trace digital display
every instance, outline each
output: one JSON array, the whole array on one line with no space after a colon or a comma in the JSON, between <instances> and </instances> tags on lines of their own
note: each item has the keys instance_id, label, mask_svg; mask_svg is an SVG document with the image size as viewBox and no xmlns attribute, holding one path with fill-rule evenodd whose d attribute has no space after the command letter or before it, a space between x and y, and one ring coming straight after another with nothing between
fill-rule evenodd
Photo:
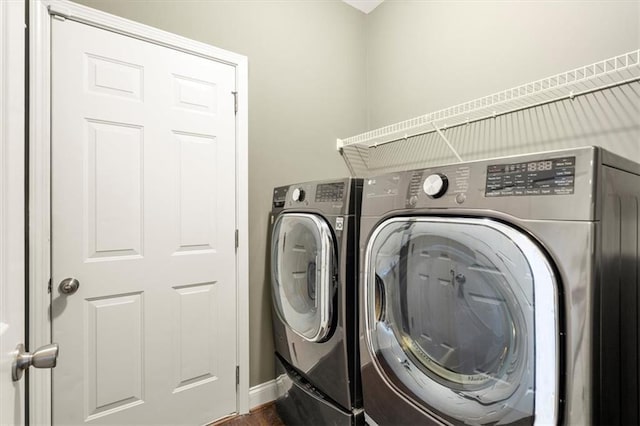
<instances>
[{"instance_id":1,"label":"digital display","mask_svg":"<svg viewBox=\"0 0 640 426\"><path fill-rule=\"evenodd\" d=\"M315 202L337 202L342 200L344 196L344 190L345 186L344 182L337 182L335 183L319 184L316 189Z\"/></svg>"},{"instance_id":2,"label":"digital display","mask_svg":"<svg viewBox=\"0 0 640 426\"><path fill-rule=\"evenodd\" d=\"M287 186L282 186L284 187L279 187L274 189L273 196L273 207L283 207L285 204L286 197L289 187Z\"/></svg>"},{"instance_id":3,"label":"digital display","mask_svg":"<svg viewBox=\"0 0 640 426\"><path fill-rule=\"evenodd\" d=\"M548 160L550 161L544 161L527 163L527 171L529 172L540 171L552 170L553 166L553 161Z\"/></svg>"},{"instance_id":4,"label":"digital display","mask_svg":"<svg viewBox=\"0 0 640 426\"><path fill-rule=\"evenodd\" d=\"M502 196L547 195L564 195L573 194L575 181L575 157L565 157L555 159L508 164L499 164L487 166L487 177L485 191L485 196L489 197Z\"/></svg>"}]
</instances>

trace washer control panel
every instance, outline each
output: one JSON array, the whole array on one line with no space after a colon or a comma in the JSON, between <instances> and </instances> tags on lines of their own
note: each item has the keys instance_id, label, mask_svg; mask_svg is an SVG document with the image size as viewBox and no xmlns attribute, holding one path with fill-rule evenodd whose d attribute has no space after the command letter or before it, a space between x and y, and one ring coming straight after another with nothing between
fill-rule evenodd
<instances>
[{"instance_id":1,"label":"washer control panel","mask_svg":"<svg viewBox=\"0 0 640 426\"><path fill-rule=\"evenodd\" d=\"M334 183L329 183L319 184L316 189L315 198L315 202L339 202L343 200L345 189L345 182L336 182Z\"/></svg>"},{"instance_id":2,"label":"washer control panel","mask_svg":"<svg viewBox=\"0 0 640 426\"><path fill-rule=\"evenodd\" d=\"M597 212L594 202L595 184L603 166L614 167L617 160L612 153L610 158L596 147L585 147L558 151L465 162L383 174L365 179L362 194L362 217L385 217L396 210L400 214L463 214L467 211L481 215L504 214L523 219L542 220L595 220ZM445 190L442 177L446 176L447 186Z\"/></svg>"},{"instance_id":3,"label":"washer control panel","mask_svg":"<svg viewBox=\"0 0 640 426\"><path fill-rule=\"evenodd\" d=\"M574 193L576 156L509 164L496 164L487 166L485 193L485 197L523 196L530 195L566 195Z\"/></svg>"},{"instance_id":4,"label":"washer control panel","mask_svg":"<svg viewBox=\"0 0 640 426\"><path fill-rule=\"evenodd\" d=\"M424 181L423 184L423 190L429 197L434 198L439 198L445 194L448 188L448 179L445 174L438 173L429 175Z\"/></svg>"},{"instance_id":5,"label":"washer control panel","mask_svg":"<svg viewBox=\"0 0 640 426\"><path fill-rule=\"evenodd\" d=\"M422 202L428 200L430 206L436 199L444 199L448 195L456 196L454 195L468 191L469 166L446 166L442 168L431 170L426 169L420 170L415 170L408 172L410 179L408 183L405 202L405 208L415 208Z\"/></svg>"}]
</instances>

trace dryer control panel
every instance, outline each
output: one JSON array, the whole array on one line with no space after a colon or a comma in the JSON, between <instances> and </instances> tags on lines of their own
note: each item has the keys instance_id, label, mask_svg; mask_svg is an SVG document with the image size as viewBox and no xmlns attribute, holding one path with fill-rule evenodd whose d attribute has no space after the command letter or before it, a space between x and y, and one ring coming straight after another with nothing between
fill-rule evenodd
<instances>
[{"instance_id":1,"label":"dryer control panel","mask_svg":"<svg viewBox=\"0 0 640 426\"><path fill-rule=\"evenodd\" d=\"M319 211L326 215L349 215L360 208L362 185L362 179L352 178L344 178L332 180L305 182L274 188L272 206L273 211L287 210L291 209L300 210L312 210Z\"/></svg>"}]
</instances>

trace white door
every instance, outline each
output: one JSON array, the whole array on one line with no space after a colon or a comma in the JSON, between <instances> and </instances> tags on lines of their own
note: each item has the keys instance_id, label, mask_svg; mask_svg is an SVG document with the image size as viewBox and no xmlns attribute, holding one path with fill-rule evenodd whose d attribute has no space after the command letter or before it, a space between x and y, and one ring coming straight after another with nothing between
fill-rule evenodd
<instances>
[{"instance_id":1,"label":"white door","mask_svg":"<svg viewBox=\"0 0 640 426\"><path fill-rule=\"evenodd\" d=\"M24 66L24 1L5 2L0 1L0 82L0 425L25 425L25 377L18 381L13 382L11 367L16 355L16 346L25 342L25 313L24 218L25 214L24 203Z\"/></svg>"},{"instance_id":2,"label":"white door","mask_svg":"<svg viewBox=\"0 0 640 426\"><path fill-rule=\"evenodd\" d=\"M60 346L59 364L53 372L53 424L203 424L236 411L235 146L234 67L69 20L52 20L52 337ZM76 293L65 294L59 286L65 278L74 278L80 283Z\"/></svg>"}]
</instances>

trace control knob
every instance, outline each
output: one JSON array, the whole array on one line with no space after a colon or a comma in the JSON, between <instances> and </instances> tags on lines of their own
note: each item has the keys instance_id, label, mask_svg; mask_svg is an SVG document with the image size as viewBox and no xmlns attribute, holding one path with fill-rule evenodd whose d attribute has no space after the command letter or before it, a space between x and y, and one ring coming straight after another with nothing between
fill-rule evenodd
<instances>
[{"instance_id":1,"label":"control knob","mask_svg":"<svg viewBox=\"0 0 640 426\"><path fill-rule=\"evenodd\" d=\"M299 188L295 188L292 193L292 197L293 201L297 201L299 202L304 201L305 197L305 192L303 189Z\"/></svg>"},{"instance_id":2,"label":"control knob","mask_svg":"<svg viewBox=\"0 0 640 426\"><path fill-rule=\"evenodd\" d=\"M434 198L439 198L445 194L448 188L448 178L444 174L436 173L428 176L425 180L423 184L423 190L429 197Z\"/></svg>"}]
</instances>

